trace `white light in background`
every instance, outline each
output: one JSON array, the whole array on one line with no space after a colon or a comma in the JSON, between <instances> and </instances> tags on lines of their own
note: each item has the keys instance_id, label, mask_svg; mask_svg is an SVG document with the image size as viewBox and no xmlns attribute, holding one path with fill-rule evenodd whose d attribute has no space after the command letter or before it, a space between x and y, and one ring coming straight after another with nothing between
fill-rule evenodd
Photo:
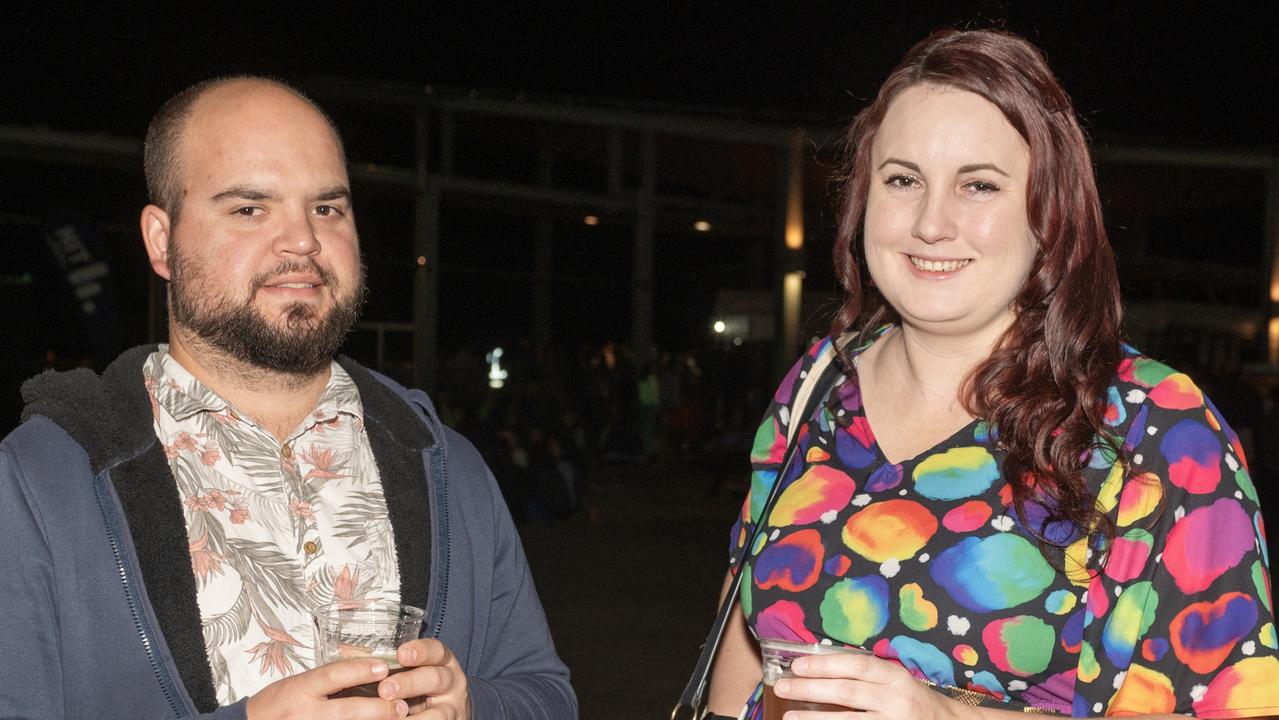
<instances>
[{"instance_id":1,"label":"white light in background","mask_svg":"<svg viewBox=\"0 0 1279 720\"><path fill-rule=\"evenodd\" d=\"M708 221L704 220L698 220L693 223L693 227L695 231L702 232L707 232L711 230L711 225Z\"/></svg>"},{"instance_id":2,"label":"white light in background","mask_svg":"<svg viewBox=\"0 0 1279 720\"><path fill-rule=\"evenodd\" d=\"M486 360L490 366L488 375L489 381L489 386L494 389L502 389L509 372L502 368L500 363L504 352L501 347L497 347L486 355Z\"/></svg>"},{"instance_id":3,"label":"white light in background","mask_svg":"<svg viewBox=\"0 0 1279 720\"><path fill-rule=\"evenodd\" d=\"M588 226L595 226L599 225L600 221L599 217L595 215L586 215L583 220L584 224Z\"/></svg>"},{"instance_id":4,"label":"white light in background","mask_svg":"<svg viewBox=\"0 0 1279 720\"><path fill-rule=\"evenodd\" d=\"M713 330L718 334L724 333L727 328L727 326L725 322L721 320L716 320L713 325Z\"/></svg>"}]
</instances>

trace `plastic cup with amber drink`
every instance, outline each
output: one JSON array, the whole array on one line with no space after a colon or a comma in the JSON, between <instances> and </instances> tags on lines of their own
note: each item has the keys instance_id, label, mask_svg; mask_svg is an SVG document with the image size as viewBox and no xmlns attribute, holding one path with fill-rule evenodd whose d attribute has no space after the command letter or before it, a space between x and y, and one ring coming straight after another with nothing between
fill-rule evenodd
<instances>
[{"instance_id":1,"label":"plastic cup with amber drink","mask_svg":"<svg viewBox=\"0 0 1279 720\"><path fill-rule=\"evenodd\" d=\"M322 664L355 657L375 657L386 661L392 675L404 670L396 658L397 647L420 636L424 613L422 609L393 602L375 601L362 604L343 602L332 603L315 608L312 613L316 629L315 646L317 663ZM378 683L368 683L335 693L330 697L377 697Z\"/></svg>"},{"instance_id":2,"label":"plastic cup with amber drink","mask_svg":"<svg viewBox=\"0 0 1279 720\"><path fill-rule=\"evenodd\" d=\"M781 720L785 712L795 710L848 712L849 708L835 705L782 698L775 695L774 686L779 679L793 677L790 664L797 658L806 656L857 653L868 653L862 648L846 646L802 643L770 639L760 639L763 668L763 698L764 720Z\"/></svg>"}]
</instances>

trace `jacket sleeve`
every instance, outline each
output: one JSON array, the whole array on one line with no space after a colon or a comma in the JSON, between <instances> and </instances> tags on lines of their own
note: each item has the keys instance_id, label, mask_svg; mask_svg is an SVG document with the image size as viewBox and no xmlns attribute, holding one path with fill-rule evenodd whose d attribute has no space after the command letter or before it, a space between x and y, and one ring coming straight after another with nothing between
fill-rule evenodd
<instances>
[{"instance_id":1,"label":"jacket sleeve","mask_svg":"<svg viewBox=\"0 0 1279 720\"><path fill-rule=\"evenodd\" d=\"M486 625L478 635L484 639L462 663L467 672L474 719L481 720L572 720L578 716L576 696L570 685L568 669L558 657L549 630L518 535L492 475L470 443L450 431L451 484L467 507L458 510L471 521L454 531L474 535L491 533L491 537L471 538L474 570L492 567L492 581L487 597L475 597L474 623ZM487 604L487 612L479 612Z\"/></svg>"},{"instance_id":2,"label":"jacket sleeve","mask_svg":"<svg viewBox=\"0 0 1279 720\"><path fill-rule=\"evenodd\" d=\"M68 707L69 686L78 686L82 692L95 681L119 682L106 671L97 678L75 677L71 673L98 672L103 669L77 669L74 647L66 648L58 608L86 604L87 598L59 598L53 552L46 531L47 524L30 492L30 479L17 456L0 448L0 556L7 563L0 586L0 634L4 648L0 655L0 717L18 719L48 719L116 713L110 708ZM245 720L245 701L197 717L213 720Z\"/></svg>"},{"instance_id":3,"label":"jacket sleeve","mask_svg":"<svg viewBox=\"0 0 1279 720\"><path fill-rule=\"evenodd\" d=\"M0 554L7 566L0 587L0 635L6 648L0 655L0 716L7 718L64 718L62 665L60 659L51 553L39 520L24 486L16 460L0 450Z\"/></svg>"}]
</instances>

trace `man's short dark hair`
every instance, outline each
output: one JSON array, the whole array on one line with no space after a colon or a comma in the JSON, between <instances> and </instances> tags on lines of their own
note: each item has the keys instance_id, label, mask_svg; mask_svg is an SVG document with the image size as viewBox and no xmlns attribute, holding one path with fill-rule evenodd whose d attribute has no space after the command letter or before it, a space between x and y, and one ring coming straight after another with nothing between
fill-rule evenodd
<instances>
[{"instance_id":1,"label":"man's short dark hair","mask_svg":"<svg viewBox=\"0 0 1279 720\"><path fill-rule=\"evenodd\" d=\"M287 91L306 103L324 118L333 132L340 153L345 163L345 155L341 136L331 118L312 100L293 86L272 78L249 75L236 75L213 78L200 82L181 91L165 102L150 121L144 141L144 171L150 201L168 213L171 223L176 223L182 206L183 194L179 149L183 135L198 100L207 92L228 83L238 81L254 81L266 83Z\"/></svg>"}]
</instances>

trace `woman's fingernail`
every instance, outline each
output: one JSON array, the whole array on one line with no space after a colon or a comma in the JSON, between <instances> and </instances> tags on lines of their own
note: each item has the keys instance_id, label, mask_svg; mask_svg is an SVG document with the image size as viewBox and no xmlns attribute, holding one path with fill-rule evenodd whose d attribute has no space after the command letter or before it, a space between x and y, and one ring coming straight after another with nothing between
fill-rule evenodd
<instances>
[{"instance_id":1,"label":"woman's fingernail","mask_svg":"<svg viewBox=\"0 0 1279 720\"><path fill-rule=\"evenodd\" d=\"M398 700L395 704L395 712L398 717L406 717L409 712L408 704L403 700Z\"/></svg>"},{"instance_id":2,"label":"woman's fingernail","mask_svg":"<svg viewBox=\"0 0 1279 720\"><path fill-rule=\"evenodd\" d=\"M388 680L379 685L379 693L386 699L394 699L398 694L398 686L394 680Z\"/></svg>"},{"instance_id":3,"label":"woman's fingernail","mask_svg":"<svg viewBox=\"0 0 1279 720\"><path fill-rule=\"evenodd\" d=\"M791 681L782 679L784 680L778 680L775 685L775 691L784 694L789 692L791 687Z\"/></svg>"},{"instance_id":4,"label":"woman's fingernail","mask_svg":"<svg viewBox=\"0 0 1279 720\"><path fill-rule=\"evenodd\" d=\"M371 671L374 675L379 677L387 675L389 672L389 668L385 661L377 660L372 663L371 667Z\"/></svg>"},{"instance_id":5,"label":"woman's fingernail","mask_svg":"<svg viewBox=\"0 0 1279 720\"><path fill-rule=\"evenodd\" d=\"M792 664L792 669L797 672L802 672L808 670L811 663L810 659L806 657L796 658Z\"/></svg>"},{"instance_id":6,"label":"woman's fingernail","mask_svg":"<svg viewBox=\"0 0 1279 720\"><path fill-rule=\"evenodd\" d=\"M418 653L415 648L407 648L405 651L406 660L409 662L416 662Z\"/></svg>"}]
</instances>

